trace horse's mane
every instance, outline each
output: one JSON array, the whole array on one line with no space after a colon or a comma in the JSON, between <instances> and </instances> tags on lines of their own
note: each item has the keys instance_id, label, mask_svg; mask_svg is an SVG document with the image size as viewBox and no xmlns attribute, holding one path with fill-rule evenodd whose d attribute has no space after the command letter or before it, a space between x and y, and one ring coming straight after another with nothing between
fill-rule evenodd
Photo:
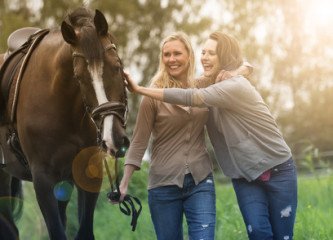
<instances>
[{"instance_id":1,"label":"horse's mane","mask_svg":"<svg viewBox=\"0 0 333 240\"><path fill-rule=\"evenodd\" d=\"M100 61L103 57L103 48L99 40L98 41L98 36L94 24L94 13L89 9L81 7L68 14L65 19L66 22L74 27L75 30L79 31L79 44L83 53L88 61L92 63Z\"/></svg>"}]
</instances>

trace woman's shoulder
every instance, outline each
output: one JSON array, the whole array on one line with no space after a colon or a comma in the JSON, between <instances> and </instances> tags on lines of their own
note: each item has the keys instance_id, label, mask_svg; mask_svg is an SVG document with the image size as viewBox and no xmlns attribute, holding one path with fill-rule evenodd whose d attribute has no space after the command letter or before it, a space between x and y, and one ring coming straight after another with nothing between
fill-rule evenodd
<instances>
[{"instance_id":1,"label":"woman's shoulder","mask_svg":"<svg viewBox=\"0 0 333 240\"><path fill-rule=\"evenodd\" d=\"M212 82L212 79L204 76L199 76L201 77L196 78L194 82L195 87L198 88L204 88L209 86L215 82Z\"/></svg>"},{"instance_id":2,"label":"woman's shoulder","mask_svg":"<svg viewBox=\"0 0 333 240\"><path fill-rule=\"evenodd\" d=\"M223 92L231 96L244 97L244 95L249 95L253 91L253 87L251 84L245 77L241 76L235 76L231 78L224 80L214 85L215 91L222 92Z\"/></svg>"},{"instance_id":3,"label":"woman's shoulder","mask_svg":"<svg viewBox=\"0 0 333 240\"><path fill-rule=\"evenodd\" d=\"M227 80L221 82L223 82L227 85L228 85L232 87L247 88L251 87L252 89L252 84L250 83L248 79L241 75L237 75L229 79L229 81Z\"/></svg>"}]
</instances>

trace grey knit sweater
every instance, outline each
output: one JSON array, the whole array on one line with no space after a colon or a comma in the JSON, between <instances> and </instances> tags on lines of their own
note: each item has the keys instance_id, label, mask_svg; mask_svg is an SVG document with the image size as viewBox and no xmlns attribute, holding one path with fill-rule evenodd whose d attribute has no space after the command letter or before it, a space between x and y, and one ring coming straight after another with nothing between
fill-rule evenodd
<instances>
[{"instance_id":1,"label":"grey knit sweater","mask_svg":"<svg viewBox=\"0 0 333 240\"><path fill-rule=\"evenodd\" d=\"M178 89L172 88L164 90L164 101L175 104L181 104L191 106L208 106L210 110L209 119L207 124L207 128L211 142L213 146L218 163L225 175L234 178L245 178L249 181L255 180L265 171L286 161L291 158L291 152L276 124L269 109L256 89L250 83L247 79L241 76L237 76L232 78L201 89Z\"/></svg>"}]
</instances>

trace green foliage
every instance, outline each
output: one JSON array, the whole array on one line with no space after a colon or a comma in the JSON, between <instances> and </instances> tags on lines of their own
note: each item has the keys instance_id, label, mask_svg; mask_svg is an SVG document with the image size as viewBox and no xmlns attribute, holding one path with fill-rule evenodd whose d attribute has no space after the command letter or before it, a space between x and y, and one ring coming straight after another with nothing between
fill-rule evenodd
<instances>
[{"instance_id":1,"label":"green foliage","mask_svg":"<svg viewBox=\"0 0 333 240\"><path fill-rule=\"evenodd\" d=\"M297 211L297 215L295 229L295 239L319 240L330 239L333 235L333 229L331 220L333 215L332 200L333 202L333 176L322 176L314 178L301 178L299 181L299 188L298 192L299 196L299 202Z\"/></svg>"},{"instance_id":2,"label":"green foliage","mask_svg":"<svg viewBox=\"0 0 333 240\"><path fill-rule=\"evenodd\" d=\"M216 206L217 210L216 215L216 239L233 239L238 240L247 239L246 233L246 229L244 224L242 218L232 186L230 183L221 185L217 180L216 182Z\"/></svg>"},{"instance_id":3,"label":"green foliage","mask_svg":"<svg viewBox=\"0 0 333 240\"><path fill-rule=\"evenodd\" d=\"M315 177L299 177L298 197L299 197L295 228L295 234L294 239L299 240L330 240L333 235L333 227L331 221L331 217L333 214L332 201L333 203L333 175L322 175ZM144 239L151 240L156 239L148 208L146 196L139 196L143 206L142 214L139 219L137 228L135 232L131 231L130 223L131 219L119 211L118 206L110 204L106 199L107 190L103 190L100 195L94 217L95 235L97 240L109 239L126 240L132 239L139 240ZM247 239L245 226L240 213L231 183L222 184L216 181L216 192L217 198L216 202L217 210L216 239L241 240ZM31 183L25 183L24 192L25 190L24 211L23 217L19 222L19 227L22 239L48 240L46 228L35 198L33 189ZM76 207L76 193L74 192L67 211L68 215L68 224L67 231L69 239L73 239L78 226L76 218L77 214ZM138 185L135 187L144 189L145 192L147 187ZM184 222L185 237L186 235L186 223Z\"/></svg>"}]
</instances>

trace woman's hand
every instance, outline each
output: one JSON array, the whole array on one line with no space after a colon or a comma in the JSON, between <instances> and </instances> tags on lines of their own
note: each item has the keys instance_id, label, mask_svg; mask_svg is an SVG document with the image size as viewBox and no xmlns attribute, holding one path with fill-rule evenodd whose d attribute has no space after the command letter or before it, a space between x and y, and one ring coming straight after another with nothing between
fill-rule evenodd
<instances>
[{"instance_id":1,"label":"woman's hand","mask_svg":"<svg viewBox=\"0 0 333 240\"><path fill-rule=\"evenodd\" d=\"M133 93L137 92L139 86L136 84L129 74L129 73L124 72L125 78L125 83L128 90Z\"/></svg>"},{"instance_id":2,"label":"woman's hand","mask_svg":"<svg viewBox=\"0 0 333 240\"><path fill-rule=\"evenodd\" d=\"M125 196L127 195L128 187L128 183L124 183L124 181L121 181L120 186L119 184L120 196L120 202L121 202L123 201Z\"/></svg>"},{"instance_id":3,"label":"woman's hand","mask_svg":"<svg viewBox=\"0 0 333 240\"><path fill-rule=\"evenodd\" d=\"M215 83L217 83L224 80L231 78L237 75L237 72L233 71L231 71L221 70L217 77L215 81Z\"/></svg>"}]
</instances>

